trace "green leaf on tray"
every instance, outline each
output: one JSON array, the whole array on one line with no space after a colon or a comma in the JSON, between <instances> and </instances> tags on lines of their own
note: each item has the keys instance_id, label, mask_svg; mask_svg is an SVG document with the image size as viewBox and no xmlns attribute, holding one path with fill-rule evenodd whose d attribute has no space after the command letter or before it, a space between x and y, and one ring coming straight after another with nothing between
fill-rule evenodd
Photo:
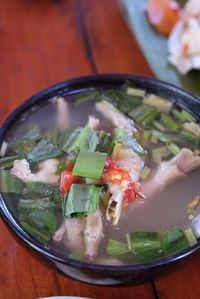
<instances>
[{"instance_id":1,"label":"green leaf on tray","mask_svg":"<svg viewBox=\"0 0 200 299\"><path fill-rule=\"evenodd\" d=\"M158 33L149 23L146 16L145 11L145 7L148 0L120 0L123 9L125 13L126 18L130 27L142 50L148 62L155 74L158 79L163 80L176 85L192 92L197 95L200 95L200 89L199 85L200 79L200 71L196 70L193 70L184 76L180 75L176 69L168 62L167 43L167 38Z\"/></svg>"}]
</instances>

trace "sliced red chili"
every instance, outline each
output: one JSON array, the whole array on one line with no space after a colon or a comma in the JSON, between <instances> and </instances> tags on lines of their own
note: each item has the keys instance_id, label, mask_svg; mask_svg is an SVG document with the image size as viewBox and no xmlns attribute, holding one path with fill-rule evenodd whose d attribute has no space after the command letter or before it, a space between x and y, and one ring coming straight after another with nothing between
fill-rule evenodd
<instances>
[{"instance_id":1,"label":"sliced red chili","mask_svg":"<svg viewBox=\"0 0 200 299\"><path fill-rule=\"evenodd\" d=\"M67 164L66 168L63 172L62 170L60 182L60 190L64 193L68 192L72 184L76 182L78 178L76 176L72 175L73 166L74 166L73 162L69 161Z\"/></svg>"}]
</instances>

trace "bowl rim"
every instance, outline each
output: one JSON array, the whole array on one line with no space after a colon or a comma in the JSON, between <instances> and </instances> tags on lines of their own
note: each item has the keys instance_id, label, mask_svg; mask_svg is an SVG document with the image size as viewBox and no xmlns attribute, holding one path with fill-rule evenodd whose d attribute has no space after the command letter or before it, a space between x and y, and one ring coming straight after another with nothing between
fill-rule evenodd
<instances>
[{"instance_id":1,"label":"bowl rim","mask_svg":"<svg viewBox=\"0 0 200 299\"><path fill-rule=\"evenodd\" d=\"M137 87L143 84L156 87L158 94L167 91L180 97L186 98L194 104L200 107L200 99L191 93L180 88L172 84L149 77L135 75L131 74L113 73L108 73L104 74L101 74L77 77L73 79L68 80L57 83L46 88L33 95L23 102L9 115L0 128L0 145L3 141L3 139L10 126L19 117L28 109L41 101L45 101L57 95L66 95L83 86L86 88L96 85L106 86L104 85L107 84L111 87L111 83L115 85L121 84L128 80L132 81L135 86ZM176 254L165 257L149 262L124 265L104 265L75 260L68 257L52 249L48 246L43 244L25 231L19 224L18 220L10 211L5 202L1 193L0 194L0 213L3 219L9 227L16 235L33 249L40 253L52 261L57 262L80 269L91 270L102 272L140 272L162 266L171 264L192 254L200 248L200 242ZM176 103L179 100L175 100ZM199 111L195 111L196 114Z\"/></svg>"}]
</instances>

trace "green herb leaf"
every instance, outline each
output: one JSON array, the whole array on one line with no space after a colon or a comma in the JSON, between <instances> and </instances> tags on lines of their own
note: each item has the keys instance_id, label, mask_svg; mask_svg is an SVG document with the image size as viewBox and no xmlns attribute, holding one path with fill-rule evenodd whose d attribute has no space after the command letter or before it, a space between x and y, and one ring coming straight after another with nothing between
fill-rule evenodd
<instances>
[{"instance_id":1,"label":"green herb leaf","mask_svg":"<svg viewBox=\"0 0 200 299\"><path fill-rule=\"evenodd\" d=\"M182 250L183 250L189 246L189 243L187 239L180 228L176 226L175 226L170 229L166 231L163 237L162 242L162 246L163 250L166 255L174 254Z\"/></svg>"},{"instance_id":2,"label":"green herb leaf","mask_svg":"<svg viewBox=\"0 0 200 299\"><path fill-rule=\"evenodd\" d=\"M161 242L159 238L159 236L157 232L134 232L129 234L129 237L131 241L131 245L132 251L138 260L142 262L147 262L161 257L163 253L161 246Z\"/></svg>"},{"instance_id":3,"label":"green herb leaf","mask_svg":"<svg viewBox=\"0 0 200 299\"><path fill-rule=\"evenodd\" d=\"M109 240L107 247L107 252L110 256L114 256L123 255L128 253L131 251L128 248L126 243L120 242L116 240L110 239Z\"/></svg>"},{"instance_id":4,"label":"green herb leaf","mask_svg":"<svg viewBox=\"0 0 200 299\"><path fill-rule=\"evenodd\" d=\"M71 187L69 192L65 199L63 206L64 217L79 217L88 215L88 214L96 212L99 207L99 202L100 194L102 190L102 187L97 187L92 185L78 184L73 184Z\"/></svg>"},{"instance_id":5,"label":"green herb leaf","mask_svg":"<svg viewBox=\"0 0 200 299\"><path fill-rule=\"evenodd\" d=\"M24 185L17 177L13 176L10 172L10 170L0 170L0 192L2 192L9 193L7 192L16 193L21 193L24 187Z\"/></svg>"},{"instance_id":6,"label":"green herb leaf","mask_svg":"<svg viewBox=\"0 0 200 299\"><path fill-rule=\"evenodd\" d=\"M106 153L94 152L80 151L77 157L76 162L73 169L73 175L78 176L86 177L88 178L97 179L101 177L102 175L106 159L107 154Z\"/></svg>"},{"instance_id":7,"label":"green herb leaf","mask_svg":"<svg viewBox=\"0 0 200 299\"><path fill-rule=\"evenodd\" d=\"M140 155L144 155L145 152L141 145L138 142L134 137L129 135L121 129L118 128L114 130L114 134L113 143L115 144L120 143L124 145L128 146L133 149L136 153Z\"/></svg>"},{"instance_id":8,"label":"green herb leaf","mask_svg":"<svg viewBox=\"0 0 200 299\"><path fill-rule=\"evenodd\" d=\"M48 140L44 139L42 139L28 154L27 156L29 161L34 162L36 162L60 156L62 153L59 149Z\"/></svg>"}]
</instances>

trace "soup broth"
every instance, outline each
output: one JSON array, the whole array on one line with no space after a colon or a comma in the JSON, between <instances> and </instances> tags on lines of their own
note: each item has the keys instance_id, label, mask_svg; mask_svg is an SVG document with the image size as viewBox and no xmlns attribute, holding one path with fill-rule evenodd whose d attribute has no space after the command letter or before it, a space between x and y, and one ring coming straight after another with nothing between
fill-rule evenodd
<instances>
[{"instance_id":1,"label":"soup broth","mask_svg":"<svg viewBox=\"0 0 200 299\"><path fill-rule=\"evenodd\" d=\"M0 170L1 184L1 191L7 204L15 214L24 230L35 238L71 258L84 260L95 263L120 265L147 262L176 253L198 243L199 231L197 223L200 203L199 179L200 175L200 125L191 113L160 97L126 84L119 89L79 91L64 98L58 96L32 108L21 117L9 131L1 148Z\"/></svg>"}]
</instances>

